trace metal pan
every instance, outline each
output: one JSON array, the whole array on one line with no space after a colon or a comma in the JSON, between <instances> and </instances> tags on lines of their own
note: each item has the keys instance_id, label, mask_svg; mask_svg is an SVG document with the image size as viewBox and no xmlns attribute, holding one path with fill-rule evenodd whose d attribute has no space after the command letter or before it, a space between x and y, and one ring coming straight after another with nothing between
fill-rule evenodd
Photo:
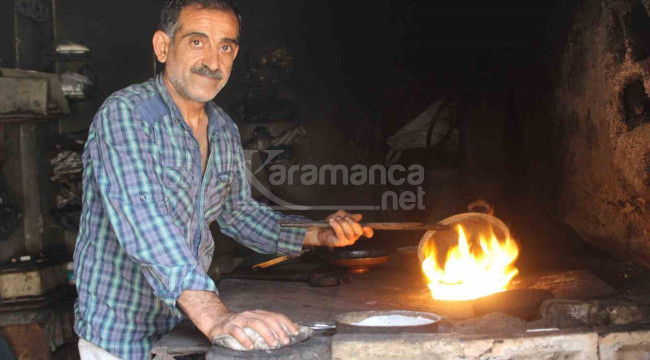
<instances>
[{"instance_id":1,"label":"metal pan","mask_svg":"<svg viewBox=\"0 0 650 360\"><path fill-rule=\"evenodd\" d=\"M375 311L353 312L339 314L334 316L334 320L336 324L337 333L428 333L433 333L437 332L441 317L433 313L425 312L408 311L400 310L395 310L391 311ZM368 318L376 316L390 316L393 315L399 315L409 317L418 317L431 320L431 323L419 325L397 326L364 326L356 324Z\"/></svg>"},{"instance_id":2,"label":"metal pan","mask_svg":"<svg viewBox=\"0 0 650 360\"><path fill-rule=\"evenodd\" d=\"M390 257L386 252L375 250L353 250L349 251L343 251L333 252L326 255L325 258L331 264L349 269L349 273L365 273L369 271L371 267L380 265L386 262Z\"/></svg>"}]
</instances>

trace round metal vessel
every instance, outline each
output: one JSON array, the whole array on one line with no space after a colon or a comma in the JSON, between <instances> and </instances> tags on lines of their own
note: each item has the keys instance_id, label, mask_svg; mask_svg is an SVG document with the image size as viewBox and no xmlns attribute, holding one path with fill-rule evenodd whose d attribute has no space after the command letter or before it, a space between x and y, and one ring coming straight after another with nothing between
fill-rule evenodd
<instances>
[{"instance_id":1,"label":"round metal vessel","mask_svg":"<svg viewBox=\"0 0 650 360\"><path fill-rule=\"evenodd\" d=\"M334 316L334 320L336 324L337 333L432 333L437 332L438 327L438 323L442 318L434 313L398 310L391 311L375 311L353 312L339 314ZM368 318L376 316L390 316L392 315L400 315L408 317L419 317L431 320L430 324L398 326L372 326L354 325Z\"/></svg>"},{"instance_id":2,"label":"round metal vessel","mask_svg":"<svg viewBox=\"0 0 650 360\"><path fill-rule=\"evenodd\" d=\"M510 232L507 226L499 219L493 216L487 214L474 212L472 213L463 213L449 217L439 222L440 224L452 226L452 231L438 232L434 230L427 231L422 237L418 247L418 257L420 262L424 262L425 258L426 248L432 240L434 241L437 249L442 249L441 253L446 253L446 249L457 244L458 239L458 235L455 230L455 226L460 223L464 228L475 229L484 229L491 227L498 239L504 239L510 237Z\"/></svg>"},{"instance_id":3,"label":"round metal vessel","mask_svg":"<svg viewBox=\"0 0 650 360\"><path fill-rule=\"evenodd\" d=\"M371 267L385 263L390 257L385 252L377 250L353 250L351 251L341 251L330 254L327 259L331 264L349 269L349 272L354 273L364 273L369 271Z\"/></svg>"}]
</instances>

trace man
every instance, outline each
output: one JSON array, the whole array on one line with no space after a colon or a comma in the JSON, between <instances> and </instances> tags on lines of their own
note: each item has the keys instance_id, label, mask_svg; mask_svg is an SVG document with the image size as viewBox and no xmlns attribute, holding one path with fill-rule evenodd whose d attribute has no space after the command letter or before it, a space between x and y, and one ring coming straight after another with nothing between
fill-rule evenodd
<instances>
[{"instance_id":1,"label":"man","mask_svg":"<svg viewBox=\"0 0 650 360\"><path fill-rule=\"evenodd\" d=\"M281 342L287 344L289 333L298 331L296 325L284 315L258 310L232 314L220 300L215 284L205 273L211 261L214 246L208 225L217 220L222 232L258 252L284 254L298 253L304 245L344 246L352 244L362 235L372 237L372 229L358 225L361 217L340 211L329 217L331 229L282 229L277 221L286 217L252 200L245 176L245 164L237 127L223 110L210 102L226 84L238 51L240 15L230 0L169 0L164 6L161 16L161 29L153 35L153 47L158 60L165 65L164 73L144 83L131 86L110 96L99 110L91 126L84 154L84 194L80 228L74 259L79 299L75 305L75 329L80 338L79 346L82 359L146 359L153 343L180 322L185 314L207 338L229 333L248 348L254 346L242 328L253 328L271 345Z\"/></svg>"}]
</instances>

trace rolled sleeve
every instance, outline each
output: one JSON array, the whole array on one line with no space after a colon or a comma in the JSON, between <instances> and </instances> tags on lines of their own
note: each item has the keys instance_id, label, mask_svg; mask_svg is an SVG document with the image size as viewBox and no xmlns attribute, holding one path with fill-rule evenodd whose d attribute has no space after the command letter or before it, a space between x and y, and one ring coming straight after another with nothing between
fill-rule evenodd
<instances>
[{"instance_id":1,"label":"rolled sleeve","mask_svg":"<svg viewBox=\"0 0 650 360\"><path fill-rule=\"evenodd\" d=\"M177 306L177 301L183 291L187 290L194 291L208 291L218 293L216 286L210 277L208 277L202 269L196 266L185 265L172 268L157 268L149 269L150 274L155 277L163 274L163 278L157 280L169 280L169 286L165 286L159 281L159 285L154 288L154 294L164 302L178 318L184 316Z\"/></svg>"},{"instance_id":2,"label":"rolled sleeve","mask_svg":"<svg viewBox=\"0 0 650 360\"><path fill-rule=\"evenodd\" d=\"M199 265L182 233L168 212L165 200L165 190L160 174L160 164L155 160L154 153L158 151L148 124L139 118L137 111L120 101L111 101L99 112L93 124L96 144L90 152L94 173L104 207L119 243L127 255L139 265L145 278L157 296L165 303L176 316L183 317L176 305L176 301L183 290L199 290L216 292L216 286Z\"/></svg>"}]
</instances>

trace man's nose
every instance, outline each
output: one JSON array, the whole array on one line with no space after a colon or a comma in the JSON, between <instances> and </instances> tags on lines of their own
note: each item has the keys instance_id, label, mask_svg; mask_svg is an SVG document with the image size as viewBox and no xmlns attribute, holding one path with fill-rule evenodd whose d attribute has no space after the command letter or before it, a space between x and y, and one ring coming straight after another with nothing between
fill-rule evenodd
<instances>
[{"instance_id":1,"label":"man's nose","mask_svg":"<svg viewBox=\"0 0 650 360\"><path fill-rule=\"evenodd\" d=\"M219 62L219 54L218 50L210 50L206 52L206 55L204 59L204 65L208 67L211 71L215 71L220 68L219 67L220 63Z\"/></svg>"}]
</instances>

